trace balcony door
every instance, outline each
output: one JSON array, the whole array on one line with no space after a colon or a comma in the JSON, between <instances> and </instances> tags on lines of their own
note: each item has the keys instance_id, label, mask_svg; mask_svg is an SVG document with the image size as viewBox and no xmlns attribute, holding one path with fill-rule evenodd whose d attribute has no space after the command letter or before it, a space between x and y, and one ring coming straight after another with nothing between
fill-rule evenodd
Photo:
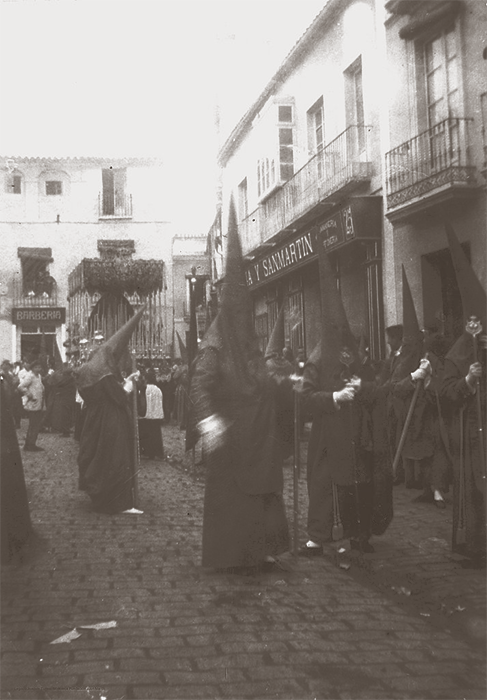
<instances>
[{"instance_id":1,"label":"balcony door","mask_svg":"<svg viewBox=\"0 0 487 700\"><path fill-rule=\"evenodd\" d=\"M423 62L425 74L426 108L427 128L429 132L430 154L430 165L433 172L438 172L449 166L458 164L460 153L460 143L459 122L455 118L460 116L460 102L458 52L456 31L454 27L442 31L434 38L424 44Z\"/></svg>"},{"instance_id":2,"label":"balcony door","mask_svg":"<svg viewBox=\"0 0 487 700\"><path fill-rule=\"evenodd\" d=\"M365 133L363 128L351 129L348 127L363 127L365 119L364 114L363 82L362 71L362 61L361 56L345 71L345 90L347 131L347 138L348 160L358 161L365 157Z\"/></svg>"},{"instance_id":3,"label":"balcony door","mask_svg":"<svg viewBox=\"0 0 487 700\"><path fill-rule=\"evenodd\" d=\"M108 168L102 169L103 205L102 216L124 215L125 209L126 169L120 169Z\"/></svg>"}]
</instances>

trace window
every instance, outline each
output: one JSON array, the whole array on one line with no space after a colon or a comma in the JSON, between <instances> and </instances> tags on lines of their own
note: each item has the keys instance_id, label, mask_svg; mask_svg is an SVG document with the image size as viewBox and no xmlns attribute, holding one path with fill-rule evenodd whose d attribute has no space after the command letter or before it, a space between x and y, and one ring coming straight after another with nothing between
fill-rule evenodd
<instances>
[{"instance_id":1,"label":"window","mask_svg":"<svg viewBox=\"0 0 487 700\"><path fill-rule=\"evenodd\" d=\"M360 56L345 72L345 88L346 110L347 127L355 126L362 127L352 131L349 138L353 139L353 143L349 143L348 146L356 149L360 155L365 149L365 133L363 128L365 120L364 115L363 85L362 72L362 60Z\"/></svg>"},{"instance_id":2,"label":"window","mask_svg":"<svg viewBox=\"0 0 487 700\"><path fill-rule=\"evenodd\" d=\"M63 185L62 181L56 180L48 180L45 182L46 188L46 195L63 195Z\"/></svg>"},{"instance_id":3,"label":"window","mask_svg":"<svg viewBox=\"0 0 487 700\"><path fill-rule=\"evenodd\" d=\"M263 313L255 317L255 329L258 340L259 349L264 354L267 347L268 341L268 320L267 313Z\"/></svg>"},{"instance_id":4,"label":"window","mask_svg":"<svg viewBox=\"0 0 487 700\"><path fill-rule=\"evenodd\" d=\"M418 127L420 132L428 131L428 138L423 155L425 167L432 172L443 170L446 164L453 165L457 163L461 153L466 147L465 141L464 124L457 119L461 114L461 100L459 78L459 60L458 39L454 24L450 22L437 29L434 35L430 33L427 39L418 40L415 45L417 68L417 89Z\"/></svg>"},{"instance_id":5,"label":"window","mask_svg":"<svg viewBox=\"0 0 487 700\"><path fill-rule=\"evenodd\" d=\"M293 128L279 128L279 145L280 167L280 179L286 181L292 177L294 173L293 154Z\"/></svg>"},{"instance_id":6,"label":"window","mask_svg":"<svg viewBox=\"0 0 487 700\"><path fill-rule=\"evenodd\" d=\"M308 141L308 148L310 156L318 154L323 150L324 144L324 117L323 98L321 97L307 113ZM323 154L317 158L317 174L320 180L323 176L324 169L323 164Z\"/></svg>"},{"instance_id":7,"label":"window","mask_svg":"<svg viewBox=\"0 0 487 700\"><path fill-rule=\"evenodd\" d=\"M460 117L459 110L458 52L455 29L451 27L448 31L444 30L432 40L424 44L424 59L428 128L450 117Z\"/></svg>"},{"instance_id":8,"label":"window","mask_svg":"<svg viewBox=\"0 0 487 700\"><path fill-rule=\"evenodd\" d=\"M324 119L323 98L320 98L307 113L308 137L308 146L310 153L315 154L322 150L324 143Z\"/></svg>"},{"instance_id":9,"label":"window","mask_svg":"<svg viewBox=\"0 0 487 700\"><path fill-rule=\"evenodd\" d=\"M14 172L12 173L7 173L5 179L5 192L11 194L22 194L22 175L18 173Z\"/></svg>"},{"instance_id":10,"label":"window","mask_svg":"<svg viewBox=\"0 0 487 700\"><path fill-rule=\"evenodd\" d=\"M286 328L286 338L289 338L290 344L294 355L296 356L299 349L305 347L304 336L304 299L302 285L302 278L299 276L290 280L288 284L288 294L287 298L288 310Z\"/></svg>"},{"instance_id":11,"label":"window","mask_svg":"<svg viewBox=\"0 0 487 700\"><path fill-rule=\"evenodd\" d=\"M271 153L257 161L257 181L258 197L263 198L268 195L278 186L292 177L294 173L294 109L292 105L277 105L277 113L273 113L277 119L277 132L273 131L277 138L277 148L275 143L270 145Z\"/></svg>"},{"instance_id":12,"label":"window","mask_svg":"<svg viewBox=\"0 0 487 700\"><path fill-rule=\"evenodd\" d=\"M114 168L102 169L102 187L103 191L102 198L102 204L100 214L103 216L131 216L131 199L126 193L126 168Z\"/></svg>"},{"instance_id":13,"label":"window","mask_svg":"<svg viewBox=\"0 0 487 700\"><path fill-rule=\"evenodd\" d=\"M52 256L52 252L50 248L18 248L18 256L21 262L22 276L22 288L23 294L30 297L37 296L51 297L55 291L56 284L54 278L49 275L49 264L53 261Z\"/></svg>"},{"instance_id":14,"label":"window","mask_svg":"<svg viewBox=\"0 0 487 700\"><path fill-rule=\"evenodd\" d=\"M239 213L240 220L243 221L247 217L248 213L248 202L247 181L247 177L239 184L238 189Z\"/></svg>"}]
</instances>

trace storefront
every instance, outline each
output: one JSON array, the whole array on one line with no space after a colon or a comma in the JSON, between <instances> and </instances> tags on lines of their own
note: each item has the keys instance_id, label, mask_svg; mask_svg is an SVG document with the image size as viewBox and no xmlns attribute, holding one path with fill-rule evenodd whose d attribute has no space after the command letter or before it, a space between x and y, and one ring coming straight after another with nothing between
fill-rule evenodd
<instances>
[{"instance_id":1,"label":"storefront","mask_svg":"<svg viewBox=\"0 0 487 700\"><path fill-rule=\"evenodd\" d=\"M319 252L324 249L329 253L352 332L359 339L364 335L374 359L384 356L381 244L382 198L374 196L350 198L346 205L330 210L328 214L290 236L287 240L252 261L246 269L247 283L253 295L255 323L261 349L264 350L280 309L284 303L285 331L285 344L291 347L295 355L302 348L307 357L320 339L321 330L319 321L321 314L319 264Z\"/></svg>"},{"instance_id":2,"label":"storefront","mask_svg":"<svg viewBox=\"0 0 487 700\"><path fill-rule=\"evenodd\" d=\"M12 321L15 331L16 358L28 359L42 355L46 355L49 366L54 367L55 358L62 357L61 350L63 349L64 333L66 318L66 309L62 307L51 307L47 308L37 307L26 307L22 308L13 308L12 313Z\"/></svg>"}]
</instances>

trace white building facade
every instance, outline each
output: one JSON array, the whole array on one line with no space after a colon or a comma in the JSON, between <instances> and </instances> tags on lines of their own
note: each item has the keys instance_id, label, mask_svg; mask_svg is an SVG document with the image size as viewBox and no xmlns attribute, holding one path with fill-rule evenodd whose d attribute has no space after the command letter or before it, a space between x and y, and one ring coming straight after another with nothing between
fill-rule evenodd
<instances>
[{"instance_id":1,"label":"white building facade","mask_svg":"<svg viewBox=\"0 0 487 700\"><path fill-rule=\"evenodd\" d=\"M40 343L51 358L58 350L64 360L68 350L97 331L111 334L114 328L94 328L103 320L95 307L111 291L110 285L115 279L115 295L120 294L132 308L148 301L150 309L146 324L149 328L140 348L144 353L151 344L160 355L172 354L172 291L170 258L173 232L164 217L164 171L160 162L140 159L64 158L18 157L0 157L0 237L2 244L2 258L0 264L0 356L17 360L39 352Z\"/></svg>"},{"instance_id":2,"label":"white building facade","mask_svg":"<svg viewBox=\"0 0 487 700\"><path fill-rule=\"evenodd\" d=\"M485 285L485 63L479 50L486 9L482 2L385 2L381 0L330 0L286 58L272 80L236 126L218 154L222 169L223 221L227 219L230 196L236 201L243 250L248 260L247 281L253 297L256 328L263 350L282 304L285 309L286 342L296 352L302 348L308 356L320 338L320 295L318 249L327 247L352 331L357 339L365 339L374 358L385 356L384 327L402 322L402 263L412 287L420 323L426 326L440 319L445 331L451 332L461 316L451 268L444 261L448 254L443 221L448 220L467 243L476 272ZM435 76L436 64L441 63L441 75ZM464 141L468 121L469 141Z\"/></svg>"},{"instance_id":3,"label":"white building facade","mask_svg":"<svg viewBox=\"0 0 487 700\"><path fill-rule=\"evenodd\" d=\"M380 45L376 42L374 2L339 2L331 0L285 60L274 78L237 126L221 150L224 215L231 193L236 201L243 249L249 260L247 279L253 293L256 327L263 350L272 329L279 310L284 303L286 343L296 352L302 348L308 356L320 338L320 290L318 260L318 246L326 245L329 250L352 330L356 336L366 335L377 357L383 352L382 271L382 186L379 95L374 85L380 60Z\"/></svg>"}]
</instances>

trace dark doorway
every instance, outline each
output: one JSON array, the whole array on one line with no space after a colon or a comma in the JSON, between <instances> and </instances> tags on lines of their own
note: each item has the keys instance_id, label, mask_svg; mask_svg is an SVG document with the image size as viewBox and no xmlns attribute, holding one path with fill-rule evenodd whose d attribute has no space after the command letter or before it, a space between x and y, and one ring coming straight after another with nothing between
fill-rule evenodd
<instances>
[{"instance_id":1,"label":"dark doorway","mask_svg":"<svg viewBox=\"0 0 487 700\"><path fill-rule=\"evenodd\" d=\"M422 271L424 324L427 327L435 327L447 337L456 338L464 331L462 302L449 248L421 256ZM470 245L466 242L462 247L468 259L470 260Z\"/></svg>"}]
</instances>

